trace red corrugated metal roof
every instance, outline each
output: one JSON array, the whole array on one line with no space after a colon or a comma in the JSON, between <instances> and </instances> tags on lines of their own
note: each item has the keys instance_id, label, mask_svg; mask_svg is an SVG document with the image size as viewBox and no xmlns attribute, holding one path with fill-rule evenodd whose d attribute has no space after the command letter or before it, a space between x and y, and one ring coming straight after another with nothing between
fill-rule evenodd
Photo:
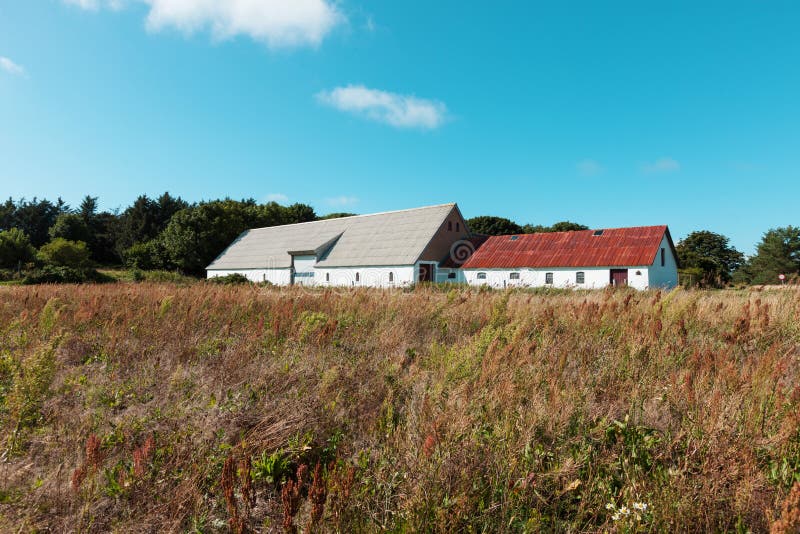
<instances>
[{"instance_id":1,"label":"red corrugated metal roof","mask_svg":"<svg viewBox=\"0 0 800 534\"><path fill-rule=\"evenodd\" d=\"M602 235L594 235L598 230L592 230L498 236L491 237L463 264L462 268L518 268L642 266L653 264L665 233L672 248L667 226L602 229Z\"/></svg>"}]
</instances>

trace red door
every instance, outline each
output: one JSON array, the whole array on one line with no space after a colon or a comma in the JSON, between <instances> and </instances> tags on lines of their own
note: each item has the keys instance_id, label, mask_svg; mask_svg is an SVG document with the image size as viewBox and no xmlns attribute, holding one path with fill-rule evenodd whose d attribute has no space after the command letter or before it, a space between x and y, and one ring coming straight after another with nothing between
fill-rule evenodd
<instances>
[{"instance_id":1,"label":"red door","mask_svg":"<svg viewBox=\"0 0 800 534\"><path fill-rule=\"evenodd\" d=\"M618 287L626 286L628 282L628 269L611 269L611 285Z\"/></svg>"}]
</instances>

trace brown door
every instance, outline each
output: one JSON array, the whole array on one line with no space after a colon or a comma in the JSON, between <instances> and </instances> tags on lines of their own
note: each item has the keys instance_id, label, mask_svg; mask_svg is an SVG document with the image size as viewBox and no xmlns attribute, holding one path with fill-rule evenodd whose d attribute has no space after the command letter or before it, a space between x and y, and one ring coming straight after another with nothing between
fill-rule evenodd
<instances>
[{"instance_id":1,"label":"brown door","mask_svg":"<svg viewBox=\"0 0 800 534\"><path fill-rule=\"evenodd\" d=\"M611 269L611 285L619 287L626 286L628 282L628 269Z\"/></svg>"},{"instance_id":2,"label":"brown door","mask_svg":"<svg viewBox=\"0 0 800 534\"><path fill-rule=\"evenodd\" d=\"M433 282L433 270L434 264L419 264L419 275L418 282Z\"/></svg>"}]
</instances>

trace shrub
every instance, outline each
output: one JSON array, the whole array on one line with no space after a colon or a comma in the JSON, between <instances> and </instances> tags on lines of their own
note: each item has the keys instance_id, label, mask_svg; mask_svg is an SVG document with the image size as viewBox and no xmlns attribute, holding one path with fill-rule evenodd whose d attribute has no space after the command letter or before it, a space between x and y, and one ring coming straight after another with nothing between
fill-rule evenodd
<instances>
[{"instance_id":1,"label":"shrub","mask_svg":"<svg viewBox=\"0 0 800 534\"><path fill-rule=\"evenodd\" d=\"M148 270L164 268L167 263L165 259L166 252L161 244L157 240L154 240L142 243L136 243L127 249L123 254L123 258L125 265L131 268Z\"/></svg>"},{"instance_id":2,"label":"shrub","mask_svg":"<svg viewBox=\"0 0 800 534\"><path fill-rule=\"evenodd\" d=\"M88 266L90 259L90 252L86 244L81 241L72 241L62 238L56 238L40 248L38 255L39 260L49 265L60 266L80 269Z\"/></svg>"},{"instance_id":3,"label":"shrub","mask_svg":"<svg viewBox=\"0 0 800 534\"><path fill-rule=\"evenodd\" d=\"M79 269L70 267L47 265L42 268L31 272L24 278L23 283L27 285L51 283L62 284L99 283L113 282L114 279L93 269Z\"/></svg>"},{"instance_id":4,"label":"shrub","mask_svg":"<svg viewBox=\"0 0 800 534\"><path fill-rule=\"evenodd\" d=\"M28 237L22 230L15 228L0 232L0 267L13 268L18 267L20 263L31 262L34 258L35 250L32 246Z\"/></svg>"},{"instance_id":5,"label":"shrub","mask_svg":"<svg viewBox=\"0 0 800 534\"><path fill-rule=\"evenodd\" d=\"M238 273L229 274L229 275L214 277L207 280L212 284L227 285L236 285L247 284L251 283L249 279L245 276Z\"/></svg>"}]
</instances>

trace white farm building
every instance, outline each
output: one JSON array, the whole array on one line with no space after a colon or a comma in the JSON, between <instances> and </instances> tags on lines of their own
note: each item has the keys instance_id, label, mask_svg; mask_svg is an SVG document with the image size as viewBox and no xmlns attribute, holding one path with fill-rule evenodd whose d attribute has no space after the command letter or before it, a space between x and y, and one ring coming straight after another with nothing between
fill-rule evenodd
<instances>
[{"instance_id":1,"label":"white farm building","mask_svg":"<svg viewBox=\"0 0 800 534\"><path fill-rule=\"evenodd\" d=\"M238 273L255 282L268 282L279 285L351 286L389 287L407 285L420 281L443 281L437 274L437 266L450 255L452 245L470 236L467 226L455 203L420 208L255 229L244 232L218 257L207 268L208 278Z\"/></svg>"},{"instance_id":2,"label":"white farm building","mask_svg":"<svg viewBox=\"0 0 800 534\"><path fill-rule=\"evenodd\" d=\"M497 236L491 237L461 266L467 283L474 285L487 285L500 288L511 286L578 288L599 288L611 285L626 285L638 289L674 287L678 283L677 256L668 228L664 226L641 227Z\"/></svg>"},{"instance_id":3,"label":"white farm building","mask_svg":"<svg viewBox=\"0 0 800 534\"><path fill-rule=\"evenodd\" d=\"M659 226L486 237L471 234L456 203L435 206L248 230L243 233L206 268L208 278L238 273L255 282L268 282L279 285L398 287L418 282L448 282L504 288L509 286L595 288L611 285L628 285L638 289L653 287L674 287L677 283L677 256L667 226Z\"/></svg>"}]
</instances>

